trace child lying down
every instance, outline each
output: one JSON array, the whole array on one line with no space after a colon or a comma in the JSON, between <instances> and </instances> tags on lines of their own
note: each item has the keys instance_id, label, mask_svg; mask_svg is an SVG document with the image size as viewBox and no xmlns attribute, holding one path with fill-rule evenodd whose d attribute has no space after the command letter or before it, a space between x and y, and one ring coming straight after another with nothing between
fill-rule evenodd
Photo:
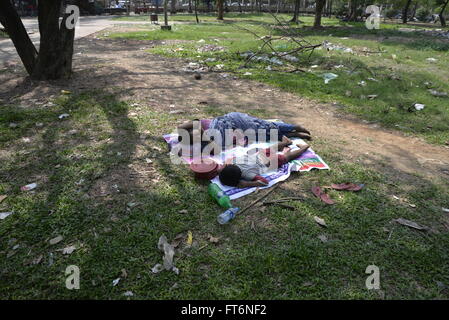
<instances>
[{"instance_id":1,"label":"child lying down","mask_svg":"<svg viewBox=\"0 0 449 320\"><path fill-rule=\"evenodd\" d=\"M241 188L256 187L264 186L268 185L268 181L260 175L267 172L268 172L277 161L277 167L279 167L290 161L294 160L306 151L309 147L309 145L305 145L297 144L298 149L285 152L282 154L272 153L270 152L273 148L282 151L286 147L292 144L292 141L288 138L284 136L281 142L278 143L273 147L254 153L252 149L245 155L231 159L223 168L220 172L219 175L220 182L225 185Z\"/></svg>"}]
</instances>

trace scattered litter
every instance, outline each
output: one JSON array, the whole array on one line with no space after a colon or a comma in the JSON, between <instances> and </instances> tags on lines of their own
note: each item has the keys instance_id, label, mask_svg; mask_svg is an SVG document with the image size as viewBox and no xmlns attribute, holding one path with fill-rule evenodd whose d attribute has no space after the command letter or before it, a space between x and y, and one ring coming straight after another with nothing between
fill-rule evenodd
<instances>
[{"instance_id":1,"label":"scattered litter","mask_svg":"<svg viewBox=\"0 0 449 320\"><path fill-rule=\"evenodd\" d=\"M9 128L14 128L18 127L18 124L16 123L10 123L9 126Z\"/></svg>"},{"instance_id":2,"label":"scattered litter","mask_svg":"<svg viewBox=\"0 0 449 320\"><path fill-rule=\"evenodd\" d=\"M49 260L48 265L49 267L53 265L54 261L53 257L53 253L51 251L49 254Z\"/></svg>"},{"instance_id":3,"label":"scattered litter","mask_svg":"<svg viewBox=\"0 0 449 320\"><path fill-rule=\"evenodd\" d=\"M175 274L179 275L180 271L178 268L173 266L172 270Z\"/></svg>"},{"instance_id":4,"label":"scattered litter","mask_svg":"<svg viewBox=\"0 0 449 320\"><path fill-rule=\"evenodd\" d=\"M418 111L422 110L426 107L424 106L426 105L417 103L412 106Z\"/></svg>"},{"instance_id":5,"label":"scattered litter","mask_svg":"<svg viewBox=\"0 0 449 320\"><path fill-rule=\"evenodd\" d=\"M341 51L345 53L349 53L353 54L354 53L353 49L347 47L335 45L327 41L324 41L323 44L323 48L327 49L329 51Z\"/></svg>"},{"instance_id":6,"label":"scattered litter","mask_svg":"<svg viewBox=\"0 0 449 320\"><path fill-rule=\"evenodd\" d=\"M62 95L63 94L67 94L65 95L71 94L71 91L67 90L61 90Z\"/></svg>"},{"instance_id":7,"label":"scattered litter","mask_svg":"<svg viewBox=\"0 0 449 320\"><path fill-rule=\"evenodd\" d=\"M193 235L191 231L188 231L187 239L186 242L188 246L191 246L193 241Z\"/></svg>"},{"instance_id":8,"label":"scattered litter","mask_svg":"<svg viewBox=\"0 0 449 320\"><path fill-rule=\"evenodd\" d=\"M315 222L316 222L320 225L326 227L327 227L326 223L325 223L324 219L321 218L317 216L314 216L314 218Z\"/></svg>"},{"instance_id":9,"label":"scattered litter","mask_svg":"<svg viewBox=\"0 0 449 320\"><path fill-rule=\"evenodd\" d=\"M0 220L2 220L9 216L10 215L14 214L12 213L14 212L1 212L0 215Z\"/></svg>"},{"instance_id":10,"label":"scattered litter","mask_svg":"<svg viewBox=\"0 0 449 320\"><path fill-rule=\"evenodd\" d=\"M185 111L183 110L172 110L168 113L171 114L178 114L185 113Z\"/></svg>"},{"instance_id":11,"label":"scattered litter","mask_svg":"<svg viewBox=\"0 0 449 320\"><path fill-rule=\"evenodd\" d=\"M112 286L115 286L120 282L121 278L118 278L112 281Z\"/></svg>"},{"instance_id":12,"label":"scattered litter","mask_svg":"<svg viewBox=\"0 0 449 320\"><path fill-rule=\"evenodd\" d=\"M408 220L401 218L394 220L396 222L402 225L409 226L407 227L413 228L419 230L427 230L430 228L423 226L422 226L413 221Z\"/></svg>"},{"instance_id":13,"label":"scattered litter","mask_svg":"<svg viewBox=\"0 0 449 320\"><path fill-rule=\"evenodd\" d=\"M222 70L224 68L224 64L219 64L214 67L218 70Z\"/></svg>"},{"instance_id":14,"label":"scattered litter","mask_svg":"<svg viewBox=\"0 0 449 320\"><path fill-rule=\"evenodd\" d=\"M41 128L45 125L42 123L36 123L35 126L39 128Z\"/></svg>"},{"instance_id":15,"label":"scattered litter","mask_svg":"<svg viewBox=\"0 0 449 320\"><path fill-rule=\"evenodd\" d=\"M270 65L265 68L267 71L272 71L272 67Z\"/></svg>"},{"instance_id":16,"label":"scattered litter","mask_svg":"<svg viewBox=\"0 0 449 320\"><path fill-rule=\"evenodd\" d=\"M39 256L32 260L31 263L34 265L40 264L41 260L42 262L43 256L44 255L39 255Z\"/></svg>"},{"instance_id":17,"label":"scattered litter","mask_svg":"<svg viewBox=\"0 0 449 320\"><path fill-rule=\"evenodd\" d=\"M0 203L8 197L7 195L0 195Z\"/></svg>"},{"instance_id":18,"label":"scattered litter","mask_svg":"<svg viewBox=\"0 0 449 320\"><path fill-rule=\"evenodd\" d=\"M168 243L167 239L165 235L163 235L159 238L158 245L159 250L164 251L163 264L165 270L170 270L172 269L174 265L173 266L174 247Z\"/></svg>"},{"instance_id":19,"label":"scattered litter","mask_svg":"<svg viewBox=\"0 0 449 320\"><path fill-rule=\"evenodd\" d=\"M368 95L368 97L367 95L368 99L373 100L377 98L379 96L377 95Z\"/></svg>"},{"instance_id":20,"label":"scattered litter","mask_svg":"<svg viewBox=\"0 0 449 320\"><path fill-rule=\"evenodd\" d=\"M448 213L449 213L449 209L447 208L442 207L442 211Z\"/></svg>"},{"instance_id":21,"label":"scattered litter","mask_svg":"<svg viewBox=\"0 0 449 320\"><path fill-rule=\"evenodd\" d=\"M409 204L410 207L415 208L416 208L416 205L414 204Z\"/></svg>"},{"instance_id":22,"label":"scattered litter","mask_svg":"<svg viewBox=\"0 0 449 320\"><path fill-rule=\"evenodd\" d=\"M437 91L432 89L429 89L429 91L433 96L440 97L447 97L449 96L448 93L442 92Z\"/></svg>"},{"instance_id":23,"label":"scattered litter","mask_svg":"<svg viewBox=\"0 0 449 320\"><path fill-rule=\"evenodd\" d=\"M245 75L243 76L249 76L253 74L251 72L247 72L243 74Z\"/></svg>"},{"instance_id":24,"label":"scattered litter","mask_svg":"<svg viewBox=\"0 0 449 320\"><path fill-rule=\"evenodd\" d=\"M224 51L225 49L226 48L222 46L218 46L213 44L207 44L199 48L198 49L197 51L202 53L205 52L209 52Z\"/></svg>"},{"instance_id":25,"label":"scattered litter","mask_svg":"<svg viewBox=\"0 0 449 320\"><path fill-rule=\"evenodd\" d=\"M57 117L60 119L68 118L70 115L66 113L62 114Z\"/></svg>"},{"instance_id":26,"label":"scattered litter","mask_svg":"<svg viewBox=\"0 0 449 320\"><path fill-rule=\"evenodd\" d=\"M297 57L287 54L288 55L283 55L282 58L291 62L299 62L299 59Z\"/></svg>"},{"instance_id":27,"label":"scattered litter","mask_svg":"<svg viewBox=\"0 0 449 320\"><path fill-rule=\"evenodd\" d=\"M219 242L219 238L215 237L214 237L211 235L209 235L209 241L212 243L217 243Z\"/></svg>"},{"instance_id":28,"label":"scattered litter","mask_svg":"<svg viewBox=\"0 0 449 320\"><path fill-rule=\"evenodd\" d=\"M311 68L314 69L320 67L317 65L312 65Z\"/></svg>"},{"instance_id":29,"label":"scattered litter","mask_svg":"<svg viewBox=\"0 0 449 320\"><path fill-rule=\"evenodd\" d=\"M145 160L147 164L150 164L154 162L150 159L148 158L147 158Z\"/></svg>"},{"instance_id":30,"label":"scattered litter","mask_svg":"<svg viewBox=\"0 0 449 320\"><path fill-rule=\"evenodd\" d=\"M53 245L58 243L62 241L63 239L63 237L62 236L58 236L54 238L49 241L50 244Z\"/></svg>"},{"instance_id":31,"label":"scattered litter","mask_svg":"<svg viewBox=\"0 0 449 320\"><path fill-rule=\"evenodd\" d=\"M199 41L198 39L198 43L203 43L206 41L204 39L200 39Z\"/></svg>"},{"instance_id":32,"label":"scattered litter","mask_svg":"<svg viewBox=\"0 0 449 320\"><path fill-rule=\"evenodd\" d=\"M325 243L326 241L327 243L328 239L326 235L319 235L318 237L321 241Z\"/></svg>"},{"instance_id":33,"label":"scattered litter","mask_svg":"<svg viewBox=\"0 0 449 320\"><path fill-rule=\"evenodd\" d=\"M165 269L163 267L161 264L156 264L151 270L155 274L160 272Z\"/></svg>"},{"instance_id":34,"label":"scattered litter","mask_svg":"<svg viewBox=\"0 0 449 320\"><path fill-rule=\"evenodd\" d=\"M216 60L216 58L209 58L205 59L205 62L215 62Z\"/></svg>"},{"instance_id":35,"label":"scattered litter","mask_svg":"<svg viewBox=\"0 0 449 320\"><path fill-rule=\"evenodd\" d=\"M188 210L184 209L179 211L178 212L178 213L183 214L187 214L188 212Z\"/></svg>"},{"instance_id":36,"label":"scattered litter","mask_svg":"<svg viewBox=\"0 0 449 320\"><path fill-rule=\"evenodd\" d=\"M22 187L21 188L22 191L30 191L36 188L37 187L37 183L33 183Z\"/></svg>"},{"instance_id":37,"label":"scattered litter","mask_svg":"<svg viewBox=\"0 0 449 320\"><path fill-rule=\"evenodd\" d=\"M327 84L332 80L336 79L338 76L337 74L331 73L327 73L323 74L323 76L325 84Z\"/></svg>"},{"instance_id":38,"label":"scattered litter","mask_svg":"<svg viewBox=\"0 0 449 320\"><path fill-rule=\"evenodd\" d=\"M368 84L364 81L360 81L359 83L358 81L358 85L364 87Z\"/></svg>"},{"instance_id":39,"label":"scattered litter","mask_svg":"<svg viewBox=\"0 0 449 320\"><path fill-rule=\"evenodd\" d=\"M437 59L433 58L427 58L426 61L432 63L434 63L438 61Z\"/></svg>"},{"instance_id":40,"label":"scattered litter","mask_svg":"<svg viewBox=\"0 0 449 320\"><path fill-rule=\"evenodd\" d=\"M76 248L75 246L70 246L65 248L64 248L62 252L64 254L69 254L73 253L74 250L75 252Z\"/></svg>"},{"instance_id":41,"label":"scattered litter","mask_svg":"<svg viewBox=\"0 0 449 320\"><path fill-rule=\"evenodd\" d=\"M133 292L131 291L126 291L123 295L127 297L131 297L134 296Z\"/></svg>"}]
</instances>

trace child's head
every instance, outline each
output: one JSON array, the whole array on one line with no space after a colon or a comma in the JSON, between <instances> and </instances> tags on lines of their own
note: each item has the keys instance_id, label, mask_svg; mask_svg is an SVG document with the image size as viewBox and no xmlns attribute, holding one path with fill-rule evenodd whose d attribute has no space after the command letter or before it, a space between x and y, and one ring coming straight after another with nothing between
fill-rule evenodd
<instances>
[{"instance_id":1,"label":"child's head","mask_svg":"<svg viewBox=\"0 0 449 320\"><path fill-rule=\"evenodd\" d=\"M241 170L238 166L234 165L227 165L220 171L219 176L220 182L225 185L236 187L241 179L242 174Z\"/></svg>"}]
</instances>

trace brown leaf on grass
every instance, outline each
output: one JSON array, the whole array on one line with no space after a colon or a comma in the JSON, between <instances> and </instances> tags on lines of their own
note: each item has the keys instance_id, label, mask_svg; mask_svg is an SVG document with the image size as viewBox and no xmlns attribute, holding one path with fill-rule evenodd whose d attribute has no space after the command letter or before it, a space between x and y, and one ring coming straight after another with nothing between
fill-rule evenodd
<instances>
[{"instance_id":1,"label":"brown leaf on grass","mask_svg":"<svg viewBox=\"0 0 449 320\"><path fill-rule=\"evenodd\" d=\"M8 197L7 195L0 195L0 203Z\"/></svg>"},{"instance_id":2,"label":"brown leaf on grass","mask_svg":"<svg viewBox=\"0 0 449 320\"><path fill-rule=\"evenodd\" d=\"M317 216L314 216L314 218L315 222L316 222L320 225L326 227L327 227L326 222L325 224L325 220Z\"/></svg>"},{"instance_id":3,"label":"brown leaf on grass","mask_svg":"<svg viewBox=\"0 0 449 320\"><path fill-rule=\"evenodd\" d=\"M178 247L183 241L185 237L186 236L182 233L178 234L177 234L171 244L174 248Z\"/></svg>"},{"instance_id":4,"label":"brown leaf on grass","mask_svg":"<svg viewBox=\"0 0 449 320\"><path fill-rule=\"evenodd\" d=\"M413 221L408 220L401 218L394 220L396 222L402 225L409 226L407 227L413 228L419 230L428 230L429 228L425 226L422 226L417 223Z\"/></svg>"},{"instance_id":5,"label":"brown leaf on grass","mask_svg":"<svg viewBox=\"0 0 449 320\"><path fill-rule=\"evenodd\" d=\"M214 237L211 235L209 235L209 240L211 243L215 243L215 244L219 242L219 238L215 237Z\"/></svg>"}]
</instances>

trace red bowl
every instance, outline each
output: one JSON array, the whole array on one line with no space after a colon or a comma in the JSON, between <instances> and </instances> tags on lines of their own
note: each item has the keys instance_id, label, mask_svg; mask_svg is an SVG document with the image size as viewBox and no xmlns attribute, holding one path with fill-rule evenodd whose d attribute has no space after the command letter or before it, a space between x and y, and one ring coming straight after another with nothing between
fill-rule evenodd
<instances>
[{"instance_id":1,"label":"red bowl","mask_svg":"<svg viewBox=\"0 0 449 320\"><path fill-rule=\"evenodd\" d=\"M208 159L207 160L203 160L200 162L193 162L190 164L190 168L194 173L196 178L201 179L210 180L217 176L220 168L220 165L216 162L212 160Z\"/></svg>"}]
</instances>

